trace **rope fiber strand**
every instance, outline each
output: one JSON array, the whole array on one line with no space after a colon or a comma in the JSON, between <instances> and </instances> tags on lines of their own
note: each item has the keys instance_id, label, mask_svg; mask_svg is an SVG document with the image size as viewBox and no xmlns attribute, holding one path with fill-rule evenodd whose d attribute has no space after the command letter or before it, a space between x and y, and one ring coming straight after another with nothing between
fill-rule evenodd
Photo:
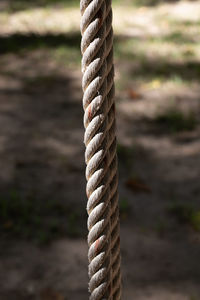
<instances>
[{"instance_id":1,"label":"rope fiber strand","mask_svg":"<svg viewBox=\"0 0 200 300\"><path fill-rule=\"evenodd\" d=\"M80 0L81 20L81 29L82 39L81 43L82 61L82 70L83 74L82 83L83 93L84 122L85 132L84 141L86 148L85 154L86 168L86 176L87 182L86 191L88 199L87 207L88 217L88 241L89 249L88 253L89 265L89 284L90 300L121 300L120 244L119 224L117 163L116 148L115 119L114 86L113 47L112 13L111 0Z\"/></svg>"}]
</instances>

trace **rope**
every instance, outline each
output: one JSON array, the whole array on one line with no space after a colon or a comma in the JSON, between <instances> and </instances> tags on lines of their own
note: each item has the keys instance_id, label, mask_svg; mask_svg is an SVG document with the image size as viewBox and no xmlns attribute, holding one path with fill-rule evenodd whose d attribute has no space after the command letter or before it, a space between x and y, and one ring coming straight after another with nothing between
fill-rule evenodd
<instances>
[{"instance_id":1,"label":"rope","mask_svg":"<svg viewBox=\"0 0 200 300\"><path fill-rule=\"evenodd\" d=\"M89 265L89 282L90 300L121 300L120 247L119 222L118 195L117 187L118 185L115 125L114 80L113 53L113 41L111 0L80 0L81 18L81 29L82 39L81 43L82 59L82 67L83 77L82 82L83 94L84 122L85 132L84 141L86 148L85 154L86 168L86 176L87 182L86 191L88 199L87 207L88 217L88 241L89 249L88 253Z\"/></svg>"}]
</instances>

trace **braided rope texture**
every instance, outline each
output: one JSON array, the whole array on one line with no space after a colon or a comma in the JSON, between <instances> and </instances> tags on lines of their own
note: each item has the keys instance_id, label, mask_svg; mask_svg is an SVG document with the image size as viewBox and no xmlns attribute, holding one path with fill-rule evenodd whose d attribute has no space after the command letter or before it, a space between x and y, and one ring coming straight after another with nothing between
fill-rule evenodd
<instances>
[{"instance_id":1,"label":"braided rope texture","mask_svg":"<svg viewBox=\"0 0 200 300\"><path fill-rule=\"evenodd\" d=\"M83 77L82 82L83 94L84 122L85 132L84 141L86 148L85 154L86 168L86 176L87 182L86 191L88 199L87 207L88 217L88 241L89 249L88 253L89 265L89 284L90 300L121 300L120 241L119 227L118 186L115 122L114 83L113 50L112 11L111 0L80 0L81 20L81 29L82 39L81 43L82 61L82 69Z\"/></svg>"}]
</instances>

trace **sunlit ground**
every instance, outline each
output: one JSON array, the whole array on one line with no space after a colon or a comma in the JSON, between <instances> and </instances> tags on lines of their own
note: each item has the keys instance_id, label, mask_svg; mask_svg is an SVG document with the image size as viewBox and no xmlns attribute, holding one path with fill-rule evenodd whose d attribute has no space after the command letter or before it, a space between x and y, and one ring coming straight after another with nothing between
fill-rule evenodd
<instances>
[{"instance_id":1,"label":"sunlit ground","mask_svg":"<svg viewBox=\"0 0 200 300\"><path fill-rule=\"evenodd\" d=\"M0 300L43 299L87 299L86 217L85 208L86 203L84 170L83 119L81 82L80 23L79 1L14 1L5 0L0 2L0 166L0 232L2 236L0 248L1 281ZM151 300L200 300L199 280L200 268L198 261L200 250L200 189L199 185L200 143L200 1L173 1L169 3L154 0L122 1L113 1L114 15L114 40L119 172L119 180L122 244L122 263L124 283L124 299Z\"/></svg>"},{"instance_id":2,"label":"sunlit ground","mask_svg":"<svg viewBox=\"0 0 200 300\"><path fill-rule=\"evenodd\" d=\"M179 1L174 4L164 4L156 6L141 6L137 7L128 5L120 6L114 2L114 26L116 38L115 39L115 56L117 65L116 70L117 87L122 91L133 84L145 91L151 88L162 89L171 83L179 89L183 86L190 88L191 85L195 87L198 82L199 72L200 46L200 5L199 1L191 2ZM26 52L39 49L45 51L48 47L48 53L52 61L57 64L63 63L67 66L72 65L79 68L80 60L79 41L80 43L79 28L80 14L77 7L65 6L57 0L57 5L50 5L54 1L44 1L44 7L35 5L29 8L26 2L16 1L18 2L5 6L5 10L1 10L0 15L1 36L2 40L1 47L2 51L13 52ZM66 34L70 35L69 40L64 36ZM9 35L13 35L11 39L7 39Z\"/></svg>"}]
</instances>

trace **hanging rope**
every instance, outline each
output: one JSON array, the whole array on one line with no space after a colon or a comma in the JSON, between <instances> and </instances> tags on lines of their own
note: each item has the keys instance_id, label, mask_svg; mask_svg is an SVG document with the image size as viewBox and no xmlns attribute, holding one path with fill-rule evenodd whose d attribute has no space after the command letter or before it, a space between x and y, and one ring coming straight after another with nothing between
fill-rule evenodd
<instances>
[{"instance_id":1,"label":"hanging rope","mask_svg":"<svg viewBox=\"0 0 200 300\"><path fill-rule=\"evenodd\" d=\"M82 85L84 93L83 99L85 132L84 141L86 146L85 159L87 165L86 172L87 185L86 189L88 200L87 208L88 216L88 228L89 232L88 237L89 250L88 254L89 264L89 282L90 300L116 300L121 299L120 247L119 224L118 193L117 188L118 187L116 148L115 121L114 86L113 47L112 15L111 0L80 0L81 16L81 30L82 36L81 49L83 57L82 60L82 70L83 74Z\"/></svg>"}]
</instances>

